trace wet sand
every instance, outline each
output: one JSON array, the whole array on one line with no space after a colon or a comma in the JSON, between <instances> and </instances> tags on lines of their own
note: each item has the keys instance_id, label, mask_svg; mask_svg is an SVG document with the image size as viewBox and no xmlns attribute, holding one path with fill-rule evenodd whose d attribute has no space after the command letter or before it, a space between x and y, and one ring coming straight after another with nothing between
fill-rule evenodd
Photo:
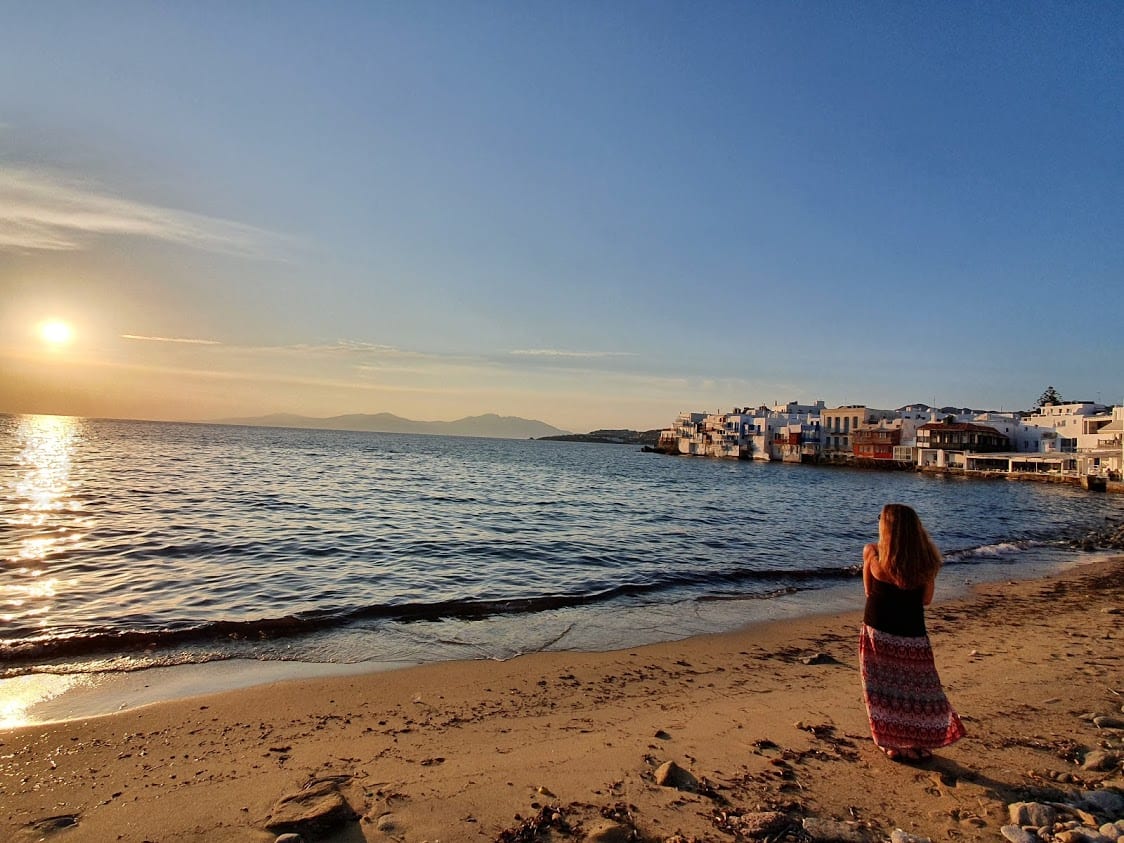
<instances>
[{"instance_id":1,"label":"wet sand","mask_svg":"<svg viewBox=\"0 0 1124 843\"><path fill-rule=\"evenodd\" d=\"M1085 751L1107 745L1109 734L1082 715L1120 715L1124 697L1124 557L1033 581L988 584L929 609L929 627L944 685L969 730L968 737L919 766L891 763L872 745L856 671L859 613L789 619L734 632L608 653L538 653L507 661L452 662L364 675L298 680L144 706L117 714L0 731L0 839L79 841L272 841L284 827L276 802L288 794L319 794L335 826L304 832L308 841L482 841L543 839L582 839L611 822L617 829L601 839L730 841L752 814L775 810L773 838L807 817L847 823L858 834L884 841L895 827L936 840L996 840L1009 802L1063 797L1071 790L1123 785L1118 772L1090 772L1079 765ZM656 772L670 760L694 776L694 790L658 785Z\"/></svg>"}]
</instances>

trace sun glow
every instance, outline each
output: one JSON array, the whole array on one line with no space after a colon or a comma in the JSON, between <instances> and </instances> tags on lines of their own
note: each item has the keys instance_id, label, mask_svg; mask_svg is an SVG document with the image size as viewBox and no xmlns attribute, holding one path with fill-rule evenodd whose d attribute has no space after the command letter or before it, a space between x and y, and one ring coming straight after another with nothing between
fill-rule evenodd
<instances>
[{"instance_id":1,"label":"sun glow","mask_svg":"<svg viewBox=\"0 0 1124 843\"><path fill-rule=\"evenodd\" d=\"M74 336L74 331L68 323L58 319L48 319L39 324L38 331L40 338L50 346L57 347L65 345L71 342Z\"/></svg>"}]
</instances>

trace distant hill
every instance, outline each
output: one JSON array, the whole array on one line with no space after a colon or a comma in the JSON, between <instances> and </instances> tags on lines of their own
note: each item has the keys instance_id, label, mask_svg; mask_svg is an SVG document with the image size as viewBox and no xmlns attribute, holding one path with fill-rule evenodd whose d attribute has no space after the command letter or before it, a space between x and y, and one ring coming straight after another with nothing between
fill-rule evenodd
<instances>
[{"instance_id":1,"label":"distant hill","mask_svg":"<svg viewBox=\"0 0 1124 843\"><path fill-rule=\"evenodd\" d=\"M912 411L915 412L935 411L940 414L947 415L964 415L985 413L990 412L998 412L995 410L984 410L962 407L945 406L937 408L924 403L914 403L898 408L898 412Z\"/></svg>"},{"instance_id":2,"label":"distant hill","mask_svg":"<svg viewBox=\"0 0 1124 843\"><path fill-rule=\"evenodd\" d=\"M282 414L214 420L219 424L396 433L407 433L516 439L539 438L568 433L541 421L493 414L466 417L453 421L421 421L408 419L388 413L372 414L350 414L321 418L290 414Z\"/></svg>"},{"instance_id":3,"label":"distant hill","mask_svg":"<svg viewBox=\"0 0 1124 843\"><path fill-rule=\"evenodd\" d=\"M639 431L624 429L620 430L598 430L585 434L569 434L544 436L539 438L554 441L564 441L609 444L622 444L655 446L659 440L660 430Z\"/></svg>"}]
</instances>

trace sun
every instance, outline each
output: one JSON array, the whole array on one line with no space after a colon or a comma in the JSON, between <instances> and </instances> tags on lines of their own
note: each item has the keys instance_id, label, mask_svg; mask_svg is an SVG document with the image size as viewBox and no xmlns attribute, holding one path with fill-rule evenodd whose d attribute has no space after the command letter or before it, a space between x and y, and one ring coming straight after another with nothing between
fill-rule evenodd
<instances>
[{"instance_id":1,"label":"sun","mask_svg":"<svg viewBox=\"0 0 1124 843\"><path fill-rule=\"evenodd\" d=\"M68 323L58 319L48 319L39 324L38 331L40 338L49 345L53 347L59 347L69 344L74 336L74 331Z\"/></svg>"}]
</instances>

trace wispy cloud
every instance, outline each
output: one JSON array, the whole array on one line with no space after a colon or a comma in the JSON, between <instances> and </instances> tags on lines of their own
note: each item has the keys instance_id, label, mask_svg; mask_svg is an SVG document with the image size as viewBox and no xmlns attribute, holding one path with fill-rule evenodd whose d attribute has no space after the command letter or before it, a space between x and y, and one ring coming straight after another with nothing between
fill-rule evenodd
<instances>
[{"instance_id":1,"label":"wispy cloud","mask_svg":"<svg viewBox=\"0 0 1124 843\"><path fill-rule=\"evenodd\" d=\"M579 351L552 349L519 349L508 352L514 356L561 358L599 358L632 357L637 355L631 352L593 351Z\"/></svg>"},{"instance_id":2,"label":"wispy cloud","mask_svg":"<svg viewBox=\"0 0 1124 843\"><path fill-rule=\"evenodd\" d=\"M398 356L414 354L389 345L352 340L339 340L332 343L310 344L299 344L290 346L278 347L278 350L285 350L331 354L352 355L387 355Z\"/></svg>"},{"instance_id":3,"label":"wispy cloud","mask_svg":"<svg viewBox=\"0 0 1124 843\"><path fill-rule=\"evenodd\" d=\"M113 196L93 185L44 172L0 166L0 251L63 251L81 249L98 236L120 235L140 237L183 245L202 250L253 257L268 257L267 252L281 245L281 238L275 234L241 223L143 203Z\"/></svg>"},{"instance_id":4,"label":"wispy cloud","mask_svg":"<svg viewBox=\"0 0 1124 843\"><path fill-rule=\"evenodd\" d=\"M122 334L121 337L129 340L151 342L205 345L221 345L224 343L214 340L191 338L171 337L149 336L130 334Z\"/></svg>"}]
</instances>

